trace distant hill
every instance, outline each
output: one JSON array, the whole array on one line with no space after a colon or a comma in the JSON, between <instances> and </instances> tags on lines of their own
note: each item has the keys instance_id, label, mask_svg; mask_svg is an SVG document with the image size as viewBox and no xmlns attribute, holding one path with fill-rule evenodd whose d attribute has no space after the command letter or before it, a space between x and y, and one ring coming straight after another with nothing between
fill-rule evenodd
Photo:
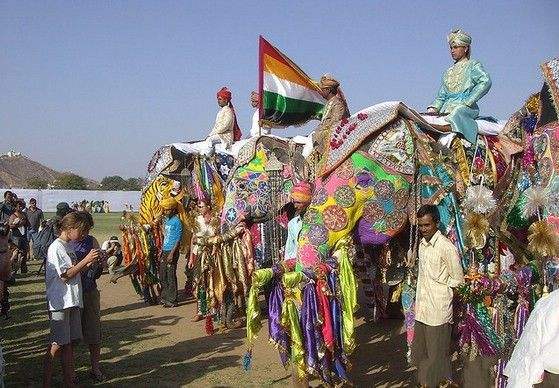
<instances>
[{"instance_id":1,"label":"distant hill","mask_svg":"<svg viewBox=\"0 0 559 388\"><path fill-rule=\"evenodd\" d=\"M28 158L20 153L11 151L7 153L0 155L0 187L5 188L26 188L29 180L33 178L39 178L44 180L51 184L63 173L52 169ZM99 187L99 183L92 180L86 179L89 189L95 189Z\"/></svg>"}]
</instances>

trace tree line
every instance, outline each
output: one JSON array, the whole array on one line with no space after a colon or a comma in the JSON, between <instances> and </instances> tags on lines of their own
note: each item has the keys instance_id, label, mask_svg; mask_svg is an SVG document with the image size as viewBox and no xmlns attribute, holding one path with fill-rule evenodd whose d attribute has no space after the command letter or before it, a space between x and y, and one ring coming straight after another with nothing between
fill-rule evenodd
<instances>
[{"instance_id":1,"label":"tree line","mask_svg":"<svg viewBox=\"0 0 559 388\"><path fill-rule=\"evenodd\" d=\"M143 183L142 178L124 178L117 175L104 177L101 181L99 185L89 185L86 179L76 174L70 173L63 173L52 182L46 180L40 177L34 177L27 180L26 184L26 188L35 189L45 189L49 188L54 189L81 190L89 190L87 189L114 191L138 191L142 189Z\"/></svg>"}]
</instances>

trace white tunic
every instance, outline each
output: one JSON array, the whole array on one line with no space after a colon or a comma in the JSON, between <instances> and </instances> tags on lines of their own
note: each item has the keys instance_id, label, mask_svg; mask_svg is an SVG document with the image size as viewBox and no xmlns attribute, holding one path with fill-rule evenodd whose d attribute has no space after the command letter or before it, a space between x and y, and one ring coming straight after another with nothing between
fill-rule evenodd
<instances>
[{"instance_id":1,"label":"white tunic","mask_svg":"<svg viewBox=\"0 0 559 388\"><path fill-rule=\"evenodd\" d=\"M208 137L210 139L217 139L221 140L225 144L229 145L233 143L234 114L232 109L230 106L226 105L219 110L216 116L215 124L210 133Z\"/></svg>"},{"instance_id":2,"label":"white tunic","mask_svg":"<svg viewBox=\"0 0 559 388\"><path fill-rule=\"evenodd\" d=\"M515 347L512 355L506 366L504 373L508 378L507 388L522 388L529 387L542 381L544 371L554 374L559 374L559 290L555 290L537 302Z\"/></svg>"},{"instance_id":3,"label":"white tunic","mask_svg":"<svg viewBox=\"0 0 559 388\"><path fill-rule=\"evenodd\" d=\"M261 135L268 135L270 134L270 130L269 128L261 127L259 123L259 111L257 108L254 113L252 119L252 124L250 132L251 137L253 137Z\"/></svg>"}]
</instances>

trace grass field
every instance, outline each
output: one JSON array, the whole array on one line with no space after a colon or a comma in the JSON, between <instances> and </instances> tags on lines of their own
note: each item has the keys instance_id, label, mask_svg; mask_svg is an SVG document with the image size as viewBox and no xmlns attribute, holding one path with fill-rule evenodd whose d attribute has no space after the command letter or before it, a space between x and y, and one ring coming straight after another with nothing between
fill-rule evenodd
<instances>
[{"instance_id":1,"label":"grass field","mask_svg":"<svg viewBox=\"0 0 559 388\"><path fill-rule=\"evenodd\" d=\"M91 234L98 240L100 244L111 236L116 235L120 238L120 232L118 227L121 223L121 214L119 211L114 213L107 213L109 214L100 213L92 214L94 221L95 225L93 229L91 230ZM45 213L45 218L50 218L54 216L54 213Z\"/></svg>"}]
</instances>

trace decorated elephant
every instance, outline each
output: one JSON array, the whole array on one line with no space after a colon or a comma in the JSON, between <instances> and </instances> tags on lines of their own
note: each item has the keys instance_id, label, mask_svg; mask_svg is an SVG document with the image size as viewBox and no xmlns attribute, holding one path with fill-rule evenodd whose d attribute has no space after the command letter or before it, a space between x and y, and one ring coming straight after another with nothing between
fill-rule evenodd
<instances>
[{"instance_id":1,"label":"decorated elephant","mask_svg":"<svg viewBox=\"0 0 559 388\"><path fill-rule=\"evenodd\" d=\"M365 109L342 121L332 130L328 152L321 159L311 203L304 216L296 260L303 266L303 275L289 263L274 267L271 271L257 271L253 277L253 288L257 290L270 282L277 300L270 303L269 320L271 342L278 344L282 361L291 360L300 377L317 376L327 383L347 379L348 357L355 347L353 314L357 305L356 284L352 261L356 254L355 239L362 245L385 246L406 229L421 204L429 203L439 206L442 225L463 251L467 242L462 234L462 214L459 206L467 187L478 183L480 176L494 189L513 181L518 154L502 144L508 141L514 142L514 137L483 137L472 152L454 144L452 152L435 141L429 133L436 132L422 117L399 102L386 102ZM250 296L247 311L247 336L250 344L259 329L259 314ZM411 249L418 241L417 231L412 227L408 244ZM469 167L481 154L483 163L475 170L459 165L464 162ZM496 198L499 205L508 206L509 200L504 196ZM392 257L392 262L403 261L404 257ZM293 304L299 307L295 310L288 308ZM319 327L313 332L310 327Z\"/></svg>"},{"instance_id":2,"label":"decorated elephant","mask_svg":"<svg viewBox=\"0 0 559 388\"><path fill-rule=\"evenodd\" d=\"M286 232L285 228L279 224L278 217L280 210L290 199L289 195L293 184L301 180L307 180L311 171L305 158L305 147L304 140L297 142L273 136L261 136L252 139L239 150L235 164L230 173L225 188L225 200L221 216L222 230L227 230L241 221L245 221L252 225L251 230L253 244L258 267L270 267L274 261L278 260Z\"/></svg>"}]
</instances>

